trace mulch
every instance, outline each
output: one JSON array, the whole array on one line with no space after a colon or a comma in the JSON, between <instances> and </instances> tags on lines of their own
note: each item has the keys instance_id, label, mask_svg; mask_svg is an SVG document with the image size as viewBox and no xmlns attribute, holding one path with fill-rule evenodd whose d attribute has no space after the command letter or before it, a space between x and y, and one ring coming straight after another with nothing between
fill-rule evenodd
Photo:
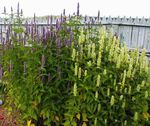
<instances>
[{"instance_id":1,"label":"mulch","mask_svg":"<svg viewBox=\"0 0 150 126\"><path fill-rule=\"evenodd\" d=\"M2 109L2 106L0 106L0 126L18 126L16 122L16 120L9 116L8 116L7 112L8 114L7 109L6 111L3 107Z\"/></svg>"}]
</instances>

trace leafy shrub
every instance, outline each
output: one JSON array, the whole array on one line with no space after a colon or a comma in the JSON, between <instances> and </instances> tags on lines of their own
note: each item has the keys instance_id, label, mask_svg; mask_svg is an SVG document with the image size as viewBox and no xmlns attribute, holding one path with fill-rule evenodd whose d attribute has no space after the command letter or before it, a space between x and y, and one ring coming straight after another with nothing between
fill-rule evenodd
<instances>
[{"instance_id":1,"label":"leafy shrub","mask_svg":"<svg viewBox=\"0 0 150 126\"><path fill-rule=\"evenodd\" d=\"M43 28L43 35L38 41L31 36L26 41L27 45L21 41L17 35L23 34L23 28L20 30L14 28L15 36L12 37L12 41L7 43L4 48L2 66L4 71L3 82L6 88L8 99L7 104L9 104L11 108L17 110L21 113L20 117L22 124L28 120L32 120L37 125L45 125L84 126L88 125L92 126L107 125L112 126L116 125L120 126L131 125L149 125L149 95L150 87L148 81L148 67L144 50L140 56L138 49L130 53L126 45L120 47L120 41L110 33L111 34L106 33L102 26L93 27L89 24L88 26L79 27L81 17L79 16L74 16L68 20L62 16L57 22L55 27L51 27L50 31L46 32ZM29 37L31 33L27 33Z\"/></svg>"}]
</instances>

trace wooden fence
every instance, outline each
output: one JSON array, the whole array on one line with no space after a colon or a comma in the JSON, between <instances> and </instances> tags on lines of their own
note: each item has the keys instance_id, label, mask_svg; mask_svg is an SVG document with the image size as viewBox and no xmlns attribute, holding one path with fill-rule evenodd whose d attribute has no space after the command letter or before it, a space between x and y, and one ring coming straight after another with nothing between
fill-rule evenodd
<instances>
[{"instance_id":1,"label":"wooden fence","mask_svg":"<svg viewBox=\"0 0 150 126\"><path fill-rule=\"evenodd\" d=\"M120 39L123 44L125 42L129 48L137 48L137 47L141 49L145 48L149 54L150 50L150 17L149 19L143 18L135 18L129 17L131 18L122 17L124 18L116 17L118 18L108 17L99 17L101 18L95 17L88 17L84 18L82 23L90 23L96 25L102 24L106 26L106 30L112 28L113 32L113 34L117 35ZM55 25L57 17L58 16L54 16L52 17L36 18L35 19L31 18L26 18L25 21L28 21L29 24L33 22L33 20L34 20L40 32L43 29L41 28L47 26L50 22L50 18L52 19L52 25ZM0 19L0 29L3 29L4 25L3 27L4 24L2 19ZM0 30L0 31L4 31L2 30Z\"/></svg>"}]
</instances>

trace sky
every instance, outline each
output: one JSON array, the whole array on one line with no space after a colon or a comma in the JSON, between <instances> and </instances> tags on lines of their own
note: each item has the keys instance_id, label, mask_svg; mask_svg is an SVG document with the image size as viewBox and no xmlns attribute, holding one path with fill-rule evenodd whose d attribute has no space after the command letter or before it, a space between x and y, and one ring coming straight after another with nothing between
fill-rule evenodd
<instances>
[{"instance_id":1,"label":"sky","mask_svg":"<svg viewBox=\"0 0 150 126\"><path fill-rule=\"evenodd\" d=\"M0 0L0 11L2 14L4 6L6 6L7 13L8 12L10 12L10 7L12 6L14 9L15 10L17 9L17 5L18 1L20 4L20 8L22 8L25 17L30 17L34 15L34 12L37 16L54 15L60 15L63 11L63 9L65 9L67 15L76 12L77 5L78 1L80 5L80 14L85 15L93 16L97 16L98 10L100 10L100 14L103 18L103 16L107 17L109 16L114 17L118 17L118 16L122 17L126 16L127 17L144 17L149 18L150 16L150 0Z\"/></svg>"}]
</instances>

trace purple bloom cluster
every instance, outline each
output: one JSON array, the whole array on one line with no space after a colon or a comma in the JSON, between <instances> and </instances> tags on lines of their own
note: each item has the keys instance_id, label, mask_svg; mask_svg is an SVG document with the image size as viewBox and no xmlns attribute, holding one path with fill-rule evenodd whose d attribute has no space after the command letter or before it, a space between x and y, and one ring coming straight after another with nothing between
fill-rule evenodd
<instances>
[{"instance_id":1,"label":"purple bloom cluster","mask_svg":"<svg viewBox=\"0 0 150 126\"><path fill-rule=\"evenodd\" d=\"M30 45L29 44L28 42L32 40L34 42L38 42L36 43L46 45L49 41L50 43L51 41L53 48L55 44L57 48L60 49L64 46L71 46L72 41L74 41L73 38L73 32L70 26L65 28L63 26L66 22L66 21L71 19L71 18L70 14L67 18L65 9L64 8L63 12L60 17L59 16L56 20L54 16L51 16L53 15L47 17L47 26L39 25L36 19L37 18L35 14L34 15L33 19L29 21L29 20L24 21L24 24L20 25L16 24L15 29L15 30L11 28L15 27L12 25L13 21L13 18L16 16L12 7L11 8L11 12L10 17L11 15L11 20L8 24L8 22L4 22L4 28L1 28L0 35L0 40L2 44L2 48L3 52L7 46L7 44L9 45L13 44L14 39L16 41L14 42L22 43L26 46ZM23 14L23 10L21 8L20 10L19 2L17 5L17 17L19 22L17 23L21 23L22 18ZM44 67L45 63L45 57L46 56L42 55L41 60L42 67ZM11 71L13 68L11 61L9 65L9 70ZM79 16L79 4L78 2L77 9L77 16ZM24 63L24 72L26 72L26 63ZM0 76L2 76L2 69L0 65ZM67 33L67 36L60 35L64 32ZM2 13L6 14L6 7L4 7L4 12ZM55 23L55 24L52 23L56 22Z\"/></svg>"}]
</instances>

